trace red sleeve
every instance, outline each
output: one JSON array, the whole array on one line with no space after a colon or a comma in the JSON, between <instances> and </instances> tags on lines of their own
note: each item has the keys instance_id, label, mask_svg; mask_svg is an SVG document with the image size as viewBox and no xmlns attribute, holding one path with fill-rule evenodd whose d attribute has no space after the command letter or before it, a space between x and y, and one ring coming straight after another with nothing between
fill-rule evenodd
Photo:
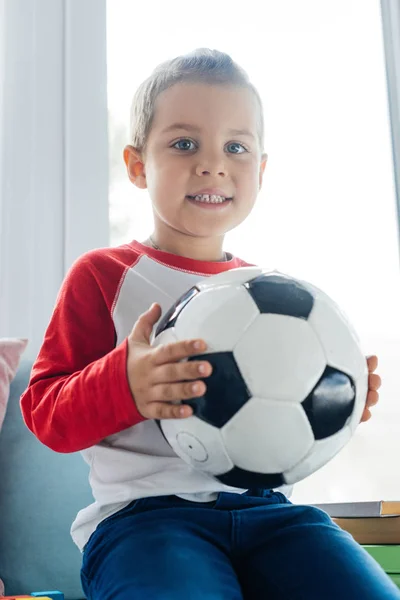
<instances>
[{"instance_id":1,"label":"red sleeve","mask_svg":"<svg viewBox=\"0 0 400 600\"><path fill-rule=\"evenodd\" d=\"M138 412L129 387L126 371L127 343L126 339L116 348L116 335L111 314L112 304L125 268L123 264L99 250L88 253L76 261L67 275L60 290L52 317L44 337L44 341L33 368L28 388L21 397L22 414L28 427L45 445L58 452L74 452L92 446L108 436L134 425L144 419Z\"/></svg>"}]
</instances>

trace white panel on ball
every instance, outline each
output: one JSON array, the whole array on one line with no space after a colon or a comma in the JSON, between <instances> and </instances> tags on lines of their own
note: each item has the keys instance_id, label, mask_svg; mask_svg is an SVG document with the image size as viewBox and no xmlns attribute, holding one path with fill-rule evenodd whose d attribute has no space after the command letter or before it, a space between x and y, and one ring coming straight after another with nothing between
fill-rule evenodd
<instances>
[{"instance_id":1,"label":"white panel on ball","mask_svg":"<svg viewBox=\"0 0 400 600\"><path fill-rule=\"evenodd\" d=\"M235 465L243 469L260 473L280 473L298 463L299 459L306 456L313 445L314 438L311 426L301 405L253 397L222 427L222 436L228 453Z\"/></svg>"},{"instance_id":2,"label":"white panel on ball","mask_svg":"<svg viewBox=\"0 0 400 600\"><path fill-rule=\"evenodd\" d=\"M181 340L200 337L206 341L209 352L231 351L238 340L249 326L259 315L258 309L247 290L241 285L214 287L206 289L195 296L187 305L178 318L174 328L175 335Z\"/></svg>"},{"instance_id":3,"label":"white panel on ball","mask_svg":"<svg viewBox=\"0 0 400 600\"><path fill-rule=\"evenodd\" d=\"M339 306L337 302L322 290L310 283L303 280L299 280L304 287L318 300L320 298L325 300L329 304L335 307L342 316L347 325L352 332L355 338L359 341L359 337L358 334L349 318L346 314L344 310Z\"/></svg>"},{"instance_id":4,"label":"white panel on ball","mask_svg":"<svg viewBox=\"0 0 400 600\"><path fill-rule=\"evenodd\" d=\"M323 350L314 331L305 320L285 315L271 314L260 314L254 323L250 326L234 348L234 356L244 379L252 395L263 398L302 402L310 393L324 372L326 364Z\"/></svg>"},{"instance_id":5,"label":"white panel on ball","mask_svg":"<svg viewBox=\"0 0 400 600\"><path fill-rule=\"evenodd\" d=\"M201 290L220 285L231 285L236 284L240 285L245 283L252 279L257 277L265 271L259 267L255 266L256 267L242 267L226 271L203 279L196 283L196 287Z\"/></svg>"},{"instance_id":6,"label":"white panel on ball","mask_svg":"<svg viewBox=\"0 0 400 600\"><path fill-rule=\"evenodd\" d=\"M165 436L175 452L181 458L187 463L208 473L215 475L230 471L234 466L225 449L223 440L219 429L194 416L184 419L166 419L161 421L161 426Z\"/></svg>"},{"instance_id":7,"label":"white panel on ball","mask_svg":"<svg viewBox=\"0 0 400 600\"><path fill-rule=\"evenodd\" d=\"M320 341L325 353L325 358L328 365L357 378L367 370L366 360L361 350L358 339L349 322L337 306L324 294L320 293L315 299L313 308L309 317L308 322L315 332Z\"/></svg>"},{"instance_id":8,"label":"white panel on ball","mask_svg":"<svg viewBox=\"0 0 400 600\"><path fill-rule=\"evenodd\" d=\"M308 455L303 459L293 468L283 473L286 484L294 484L304 479L326 464L346 445L352 436L350 428L347 426L335 434L322 440L316 440Z\"/></svg>"}]
</instances>

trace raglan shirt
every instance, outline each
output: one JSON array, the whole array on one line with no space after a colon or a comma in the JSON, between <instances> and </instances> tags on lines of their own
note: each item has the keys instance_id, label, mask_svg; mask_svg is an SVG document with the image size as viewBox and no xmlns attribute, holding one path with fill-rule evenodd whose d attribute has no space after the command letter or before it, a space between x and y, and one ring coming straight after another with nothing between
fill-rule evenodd
<instances>
[{"instance_id":1,"label":"raglan shirt","mask_svg":"<svg viewBox=\"0 0 400 600\"><path fill-rule=\"evenodd\" d=\"M80 451L90 468L89 476L94 502L79 512L71 528L71 535L81 551L99 523L137 498L173 494L192 501L211 501L221 491L241 493L245 490L224 485L212 476L194 469L175 454L164 438L155 421L146 419L139 413L129 387L126 368L127 356L127 338L138 317L157 301L164 312L185 292L203 278L249 264L231 255L226 262L207 262L190 259L154 249L134 241L122 246L92 250L81 257L73 264L63 283L38 356L33 367L29 384L21 399L22 413L27 426L41 442L57 452L67 453Z\"/></svg>"}]
</instances>

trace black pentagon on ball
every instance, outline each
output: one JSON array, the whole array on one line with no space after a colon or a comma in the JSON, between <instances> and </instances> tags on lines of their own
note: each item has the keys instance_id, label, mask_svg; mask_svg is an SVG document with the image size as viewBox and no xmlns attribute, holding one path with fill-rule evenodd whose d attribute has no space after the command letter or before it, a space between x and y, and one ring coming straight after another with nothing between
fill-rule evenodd
<instances>
[{"instance_id":1,"label":"black pentagon on ball","mask_svg":"<svg viewBox=\"0 0 400 600\"><path fill-rule=\"evenodd\" d=\"M243 379L232 352L216 352L199 355L195 355L187 360L191 361L204 360L209 362L212 366L212 374L208 377L203 379L206 385L206 392L203 396L185 400L184 403L191 406L195 415L204 421L216 427L220 428L228 422L246 402L250 399L251 395Z\"/></svg>"},{"instance_id":2,"label":"black pentagon on ball","mask_svg":"<svg viewBox=\"0 0 400 600\"><path fill-rule=\"evenodd\" d=\"M291 316L307 320L310 314L314 304L313 295L299 282L289 277L277 274L265 273L244 284L262 314L271 313L280 315Z\"/></svg>"},{"instance_id":3,"label":"black pentagon on ball","mask_svg":"<svg viewBox=\"0 0 400 600\"><path fill-rule=\"evenodd\" d=\"M286 483L282 474L281 473L269 474L265 474L248 471L235 466L232 470L224 474L215 476L220 481L226 485L245 489L252 488L261 488L266 489L280 487Z\"/></svg>"},{"instance_id":4,"label":"black pentagon on ball","mask_svg":"<svg viewBox=\"0 0 400 600\"><path fill-rule=\"evenodd\" d=\"M303 408L311 425L316 440L324 439L336 433L341 430L352 413L355 405L356 391L354 382L348 375L331 367L327 366L322 376L310 394L302 403Z\"/></svg>"},{"instance_id":5,"label":"black pentagon on ball","mask_svg":"<svg viewBox=\"0 0 400 600\"><path fill-rule=\"evenodd\" d=\"M183 309L199 292L198 288L192 287L179 298L169 309L163 316L160 320L156 330L156 336L166 329L174 327L177 319L179 315Z\"/></svg>"}]
</instances>

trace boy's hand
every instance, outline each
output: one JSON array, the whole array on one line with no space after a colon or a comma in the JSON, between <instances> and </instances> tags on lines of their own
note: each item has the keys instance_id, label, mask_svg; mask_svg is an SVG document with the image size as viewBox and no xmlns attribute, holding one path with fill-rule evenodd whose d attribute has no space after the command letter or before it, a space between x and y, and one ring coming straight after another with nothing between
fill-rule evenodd
<instances>
[{"instance_id":1,"label":"boy's hand","mask_svg":"<svg viewBox=\"0 0 400 600\"><path fill-rule=\"evenodd\" d=\"M142 416L148 419L186 418L192 414L191 406L175 404L179 401L204 395L206 388L205 383L197 378L209 377L212 370L210 363L203 361L180 362L181 360L194 355L202 353L207 349L204 340L188 340L154 347L150 346L150 338L153 327L161 315L161 307L157 304L153 304L150 309L141 315L135 324L132 331L128 337L127 373L129 385L138 410Z\"/></svg>"},{"instance_id":2,"label":"boy's hand","mask_svg":"<svg viewBox=\"0 0 400 600\"><path fill-rule=\"evenodd\" d=\"M377 403L379 399L379 395L378 390L381 385L381 379L379 375L374 373L378 365L378 360L377 356L373 355L367 357L368 369L369 373L368 384L368 391L365 408L361 418L360 422L368 421L371 417L371 413L369 409Z\"/></svg>"}]
</instances>

